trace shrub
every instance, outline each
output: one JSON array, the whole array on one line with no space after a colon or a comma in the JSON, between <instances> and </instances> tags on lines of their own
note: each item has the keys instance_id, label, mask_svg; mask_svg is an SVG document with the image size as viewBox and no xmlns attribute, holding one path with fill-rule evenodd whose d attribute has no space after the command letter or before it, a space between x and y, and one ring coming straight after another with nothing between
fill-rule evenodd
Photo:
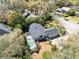
<instances>
[{"instance_id":1,"label":"shrub","mask_svg":"<svg viewBox=\"0 0 79 59\"><path fill-rule=\"evenodd\" d=\"M39 17L34 17L36 18L32 17L28 19L25 19L26 23L26 26L28 26L33 23L38 23L42 24L43 22L43 18L42 20L41 16L37 16Z\"/></svg>"},{"instance_id":2,"label":"shrub","mask_svg":"<svg viewBox=\"0 0 79 59\"><path fill-rule=\"evenodd\" d=\"M51 21L53 18L49 12L45 12L43 15L36 17L32 17L28 19L24 20L26 21L26 26L28 26L33 23L39 23L43 25L44 25L46 21Z\"/></svg>"},{"instance_id":3,"label":"shrub","mask_svg":"<svg viewBox=\"0 0 79 59\"><path fill-rule=\"evenodd\" d=\"M15 12L11 14L8 19L7 24L14 28L15 27L19 24L20 24L20 28L21 27L25 25L25 21L22 16L21 13Z\"/></svg>"},{"instance_id":4,"label":"shrub","mask_svg":"<svg viewBox=\"0 0 79 59\"><path fill-rule=\"evenodd\" d=\"M45 51L42 55L43 59L52 59L52 55L49 51Z\"/></svg>"},{"instance_id":5,"label":"shrub","mask_svg":"<svg viewBox=\"0 0 79 59\"><path fill-rule=\"evenodd\" d=\"M68 14L62 14L62 16L67 17L70 15Z\"/></svg>"},{"instance_id":6,"label":"shrub","mask_svg":"<svg viewBox=\"0 0 79 59\"><path fill-rule=\"evenodd\" d=\"M49 12L45 12L42 16L42 18L45 22L46 21L52 20L52 16Z\"/></svg>"},{"instance_id":7,"label":"shrub","mask_svg":"<svg viewBox=\"0 0 79 59\"><path fill-rule=\"evenodd\" d=\"M52 52L56 51L57 49L56 45L52 45L52 49L51 47Z\"/></svg>"},{"instance_id":8,"label":"shrub","mask_svg":"<svg viewBox=\"0 0 79 59\"><path fill-rule=\"evenodd\" d=\"M40 49L36 48L35 47L34 52L38 53L40 51L38 50Z\"/></svg>"},{"instance_id":9,"label":"shrub","mask_svg":"<svg viewBox=\"0 0 79 59\"><path fill-rule=\"evenodd\" d=\"M74 16L75 14L75 10L72 9L68 12L69 16Z\"/></svg>"}]
</instances>

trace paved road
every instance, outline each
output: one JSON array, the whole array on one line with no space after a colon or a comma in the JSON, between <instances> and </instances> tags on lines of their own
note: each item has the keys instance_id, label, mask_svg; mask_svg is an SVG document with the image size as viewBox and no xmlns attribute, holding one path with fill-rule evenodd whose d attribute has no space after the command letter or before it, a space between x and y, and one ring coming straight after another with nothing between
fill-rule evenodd
<instances>
[{"instance_id":1,"label":"paved road","mask_svg":"<svg viewBox=\"0 0 79 59\"><path fill-rule=\"evenodd\" d=\"M72 33L78 31L79 31L79 24L75 24L69 21L64 20L64 18L60 16L55 15L55 17L59 22L59 24L65 28L67 32Z\"/></svg>"}]
</instances>

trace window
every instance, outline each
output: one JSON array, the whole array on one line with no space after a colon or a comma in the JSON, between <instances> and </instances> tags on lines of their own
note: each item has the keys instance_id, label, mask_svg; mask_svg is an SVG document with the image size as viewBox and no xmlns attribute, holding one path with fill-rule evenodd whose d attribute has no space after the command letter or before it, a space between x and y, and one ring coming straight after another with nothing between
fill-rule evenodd
<instances>
[{"instance_id":1,"label":"window","mask_svg":"<svg viewBox=\"0 0 79 59\"><path fill-rule=\"evenodd\" d=\"M36 27L35 28L36 30Z\"/></svg>"},{"instance_id":2,"label":"window","mask_svg":"<svg viewBox=\"0 0 79 59\"><path fill-rule=\"evenodd\" d=\"M43 35L40 35L40 38L43 38Z\"/></svg>"}]
</instances>

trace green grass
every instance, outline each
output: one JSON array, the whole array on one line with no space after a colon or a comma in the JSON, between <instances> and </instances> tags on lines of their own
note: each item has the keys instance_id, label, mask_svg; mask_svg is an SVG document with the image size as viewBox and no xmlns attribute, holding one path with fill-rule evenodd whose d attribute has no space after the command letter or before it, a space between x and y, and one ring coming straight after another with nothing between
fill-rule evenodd
<instances>
[{"instance_id":1,"label":"green grass","mask_svg":"<svg viewBox=\"0 0 79 59\"><path fill-rule=\"evenodd\" d=\"M51 59L52 57L52 56L51 52L47 51L45 51L42 55L43 59Z\"/></svg>"},{"instance_id":2,"label":"green grass","mask_svg":"<svg viewBox=\"0 0 79 59\"><path fill-rule=\"evenodd\" d=\"M68 20L72 22L77 24L78 22L79 24L79 17L75 16L70 16L65 18L69 19Z\"/></svg>"}]
</instances>

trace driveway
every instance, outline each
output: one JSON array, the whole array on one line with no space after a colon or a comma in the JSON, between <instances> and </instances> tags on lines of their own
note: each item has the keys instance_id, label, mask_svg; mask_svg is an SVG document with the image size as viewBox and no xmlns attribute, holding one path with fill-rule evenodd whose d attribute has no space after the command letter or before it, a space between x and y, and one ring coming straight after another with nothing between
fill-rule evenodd
<instances>
[{"instance_id":1,"label":"driveway","mask_svg":"<svg viewBox=\"0 0 79 59\"><path fill-rule=\"evenodd\" d=\"M41 42L38 44L42 47L41 48L38 54L35 53L32 55L33 59L42 59L42 53L45 51L51 51L51 44L50 46L49 41L44 41L46 42Z\"/></svg>"},{"instance_id":2,"label":"driveway","mask_svg":"<svg viewBox=\"0 0 79 59\"><path fill-rule=\"evenodd\" d=\"M69 21L64 20L64 18L60 16L55 15L56 20L58 20L59 24L63 27L65 28L68 33L72 33L78 31L79 31L79 24L75 24Z\"/></svg>"}]
</instances>

